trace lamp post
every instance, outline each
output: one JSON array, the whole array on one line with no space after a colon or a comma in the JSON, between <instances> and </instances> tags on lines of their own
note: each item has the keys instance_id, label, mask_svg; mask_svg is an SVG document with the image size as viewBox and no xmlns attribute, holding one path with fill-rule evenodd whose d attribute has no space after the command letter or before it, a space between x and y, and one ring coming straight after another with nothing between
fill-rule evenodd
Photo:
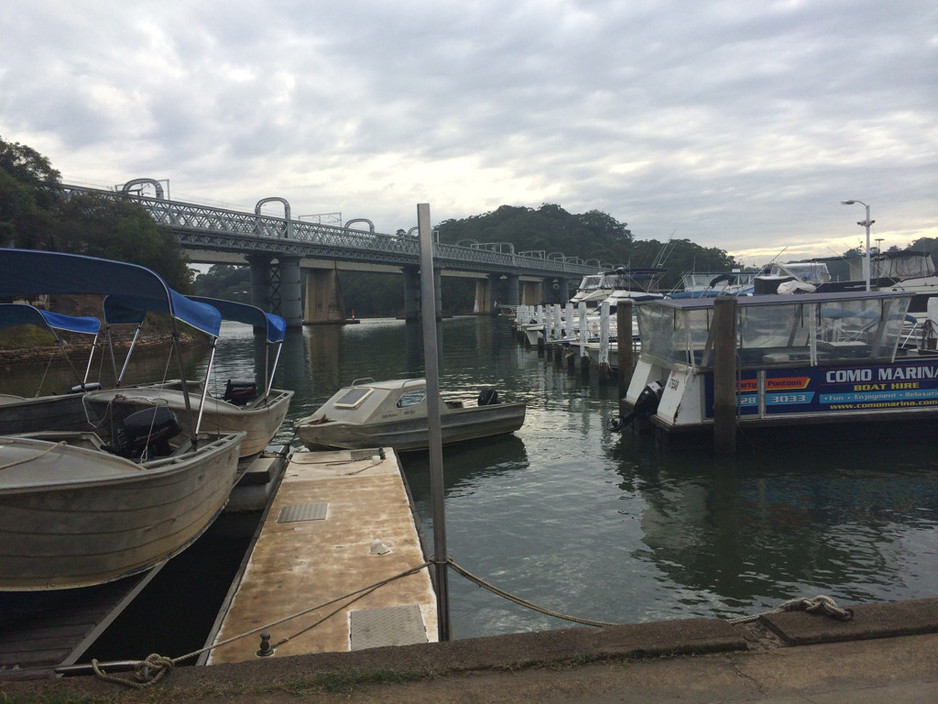
<instances>
[{"instance_id":1,"label":"lamp post","mask_svg":"<svg viewBox=\"0 0 938 704\"><path fill-rule=\"evenodd\" d=\"M865 206L866 218L864 221L858 221L858 225L865 227L866 235L865 273L866 290L871 291L871 284L870 280L871 274L870 243L870 226L876 221L870 220L870 206L862 201L856 200L845 200L840 204L847 205L859 204Z\"/></svg>"}]
</instances>

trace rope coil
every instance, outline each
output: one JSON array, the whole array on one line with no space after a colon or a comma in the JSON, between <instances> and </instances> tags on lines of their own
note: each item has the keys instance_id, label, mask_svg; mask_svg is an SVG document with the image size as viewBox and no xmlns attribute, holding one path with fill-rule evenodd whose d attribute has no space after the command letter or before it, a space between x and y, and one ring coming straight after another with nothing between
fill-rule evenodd
<instances>
[{"instance_id":1,"label":"rope coil","mask_svg":"<svg viewBox=\"0 0 938 704\"><path fill-rule=\"evenodd\" d=\"M174 660L156 653L152 653L144 660L137 662L134 666L133 679L128 679L109 674L102 670L97 659L92 659L91 664L95 675L104 680L133 688L140 689L154 684L170 673L174 668Z\"/></svg>"},{"instance_id":2,"label":"rope coil","mask_svg":"<svg viewBox=\"0 0 938 704\"><path fill-rule=\"evenodd\" d=\"M756 614L750 615L728 620L729 624L736 624L745 623L757 620L763 616L775 613L803 610L809 613L819 614L845 622L852 620L854 613L852 609L840 607L832 598L824 595L819 595L811 598L805 597L788 600L776 608Z\"/></svg>"}]
</instances>

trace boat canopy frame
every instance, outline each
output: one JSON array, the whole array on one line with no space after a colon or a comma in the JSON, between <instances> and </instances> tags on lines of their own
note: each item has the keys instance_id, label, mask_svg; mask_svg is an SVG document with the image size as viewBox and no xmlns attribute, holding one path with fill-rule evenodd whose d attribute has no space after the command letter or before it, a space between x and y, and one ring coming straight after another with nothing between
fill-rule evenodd
<instances>
[{"instance_id":1,"label":"boat canopy frame","mask_svg":"<svg viewBox=\"0 0 938 704\"><path fill-rule=\"evenodd\" d=\"M97 295L114 298L114 307L120 302L126 310L142 309L169 314L171 323L172 342L184 389L186 382L178 322L185 323L209 336L213 360L222 319L220 312L211 306L192 301L171 288L159 274L140 265L78 254L11 248L0 248L0 297L37 297L41 295ZM192 424L195 429L191 441L196 445L202 413L200 405L198 420ZM186 412L191 418L193 413L187 393L185 397Z\"/></svg>"},{"instance_id":2,"label":"boat canopy frame","mask_svg":"<svg viewBox=\"0 0 938 704\"><path fill-rule=\"evenodd\" d=\"M2 303L0 307L0 328L9 328L30 325L46 329L53 335L55 342L75 375L79 386L83 391L87 385L94 354L97 347L100 328L100 319L89 316L72 316L45 310L29 304L21 303ZM84 375L79 372L72 360L58 331L78 333L93 336L92 344Z\"/></svg>"}]
</instances>

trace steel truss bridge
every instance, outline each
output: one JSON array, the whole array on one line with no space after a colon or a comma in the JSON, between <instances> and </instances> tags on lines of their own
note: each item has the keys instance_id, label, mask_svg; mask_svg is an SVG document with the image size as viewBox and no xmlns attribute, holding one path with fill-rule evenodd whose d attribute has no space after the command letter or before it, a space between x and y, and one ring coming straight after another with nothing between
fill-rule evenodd
<instances>
[{"instance_id":1,"label":"steel truss bridge","mask_svg":"<svg viewBox=\"0 0 938 704\"><path fill-rule=\"evenodd\" d=\"M419 238L410 234L386 234L374 232L370 222L362 219L352 220L343 227L290 219L288 202L279 198L261 199L253 213L230 210L161 198L163 189L157 189L157 197L150 197L129 191L130 184L155 183L149 179L139 179L126 184L122 193L69 185L62 187L66 194L83 193L127 198L145 208L157 224L170 229L184 248L191 250L231 253L244 255L263 254L274 257L294 257L414 268L419 265ZM456 244L433 243L436 268L489 275L509 275L543 279L559 278L571 280L610 267L597 261L564 256L561 252L515 252L513 246L506 242L485 243L469 242ZM260 214L261 205L272 200L284 203L286 218ZM369 231L347 227L356 222L369 223Z\"/></svg>"}]
</instances>

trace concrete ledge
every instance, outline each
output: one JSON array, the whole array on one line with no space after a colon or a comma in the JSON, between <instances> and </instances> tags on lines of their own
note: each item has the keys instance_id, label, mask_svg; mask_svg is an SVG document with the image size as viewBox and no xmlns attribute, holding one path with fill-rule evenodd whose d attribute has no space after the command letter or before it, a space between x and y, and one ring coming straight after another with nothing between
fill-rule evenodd
<instances>
[{"instance_id":1,"label":"concrete ledge","mask_svg":"<svg viewBox=\"0 0 938 704\"><path fill-rule=\"evenodd\" d=\"M924 634L938 632L938 599L924 599L902 602L853 606L854 618L846 622L805 612L789 612L764 615L759 619L764 625L790 645L803 645L819 643Z\"/></svg>"},{"instance_id":2,"label":"concrete ledge","mask_svg":"<svg viewBox=\"0 0 938 704\"><path fill-rule=\"evenodd\" d=\"M567 673L590 663L613 659L725 653L730 656L753 649L740 629L720 619L691 619L599 628L576 628L336 653L268 657L240 663L220 664L209 667L179 667L160 685L185 696L194 692L226 692L238 700L237 691L249 692L252 687L313 680L317 675L397 671L433 676L438 687L451 676L457 690L465 685L460 673L517 671L526 668L537 678L538 666L565 665ZM822 615L799 612L765 615L759 622L778 633L784 643L795 646L910 635L924 635L938 632L938 599L854 606L854 620L844 623ZM115 685L89 676L56 680L4 683L3 694L57 695L66 692L71 696L113 694ZM856 658L869 658L858 643ZM716 663L721 661L696 657L693 662ZM774 652L793 653L798 649L782 647ZM841 657L849 659L851 650Z\"/></svg>"}]
</instances>

